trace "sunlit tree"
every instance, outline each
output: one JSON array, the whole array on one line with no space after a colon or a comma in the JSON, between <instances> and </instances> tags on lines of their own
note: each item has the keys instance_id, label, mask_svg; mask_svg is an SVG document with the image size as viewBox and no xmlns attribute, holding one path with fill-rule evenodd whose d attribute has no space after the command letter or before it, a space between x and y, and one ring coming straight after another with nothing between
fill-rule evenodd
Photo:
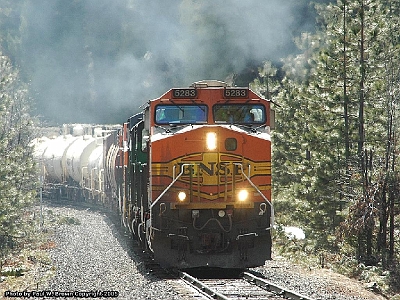
<instances>
[{"instance_id":1,"label":"sunlit tree","mask_svg":"<svg viewBox=\"0 0 400 300\"><path fill-rule=\"evenodd\" d=\"M0 54L0 164L0 258L17 245L20 238L26 235L27 231L27 225L25 222L25 209L33 203L36 194L35 190L36 186L36 168L32 158L32 150L29 144L32 134L33 122L29 114L29 108L26 87L18 80L18 73L12 66L10 61L7 57Z\"/></svg>"},{"instance_id":2,"label":"sunlit tree","mask_svg":"<svg viewBox=\"0 0 400 300\"><path fill-rule=\"evenodd\" d=\"M275 194L289 206L288 212L299 222L304 222L317 240L316 247L340 251L337 236L346 237L346 242L353 246L355 256L362 260L368 260L372 257L382 258L383 251L393 253L393 235L388 228L395 228L395 209L398 196L398 179L396 161L398 150L396 140L399 76L399 35L398 4L393 1L369 0L341 0L318 8L320 30L312 34L303 33L296 42L301 53L284 59L282 87L275 99L280 106L277 110L277 124L274 134L274 167L280 170L275 172Z\"/></svg>"}]
</instances>

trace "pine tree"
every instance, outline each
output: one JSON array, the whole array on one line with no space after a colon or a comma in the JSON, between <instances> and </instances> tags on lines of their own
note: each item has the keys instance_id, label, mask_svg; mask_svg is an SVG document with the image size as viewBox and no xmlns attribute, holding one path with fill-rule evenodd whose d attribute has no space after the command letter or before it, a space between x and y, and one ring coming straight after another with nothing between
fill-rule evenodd
<instances>
[{"instance_id":1,"label":"pine tree","mask_svg":"<svg viewBox=\"0 0 400 300\"><path fill-rule=\"evenodd\" d=\"M33 122L29 114L29 107L26 96L27 92L26 88L18 79L18 73L12 66L10 60L6 57L0 55L0 169L0 258L7 254L9 250L17 246L19 238L26 234L27 226L24 216L25 209L33 203L36 195L36 168L32 156L32 150L29 144L31 137Z\"/></svg>"},{"instance_id":2,"label":"pine tree","mask_svg":"<svg viewBox=\"0 0 400 300\"><path fill-rule=\"evenodd\" d=\"M390 214L390 228L395 228L395 200L398 195L398 178L395 161L397 120L395 114L398 103L399 69L398 4L390 1L370 0L347 0L318 7L320 29L314 34L304 34L296 41L302 53L284 60L282 88L276 100L281 106L277 111L277 125L274 134L274 167L280 169L273 174L278 198L291 198L287 203L302 203L297 208L297 213L290 212L296 219L308 224L318 241L316 248L340 249L334 234L345 235L348 243L354 247L356 256L364 261L380 255L382 250L386 249L387 223ZM389 252L393 253L394 243L390 243ZM390 241L394 240L394 234L389 234Z\"/></svg>"},{"instance_id":3,"label":"pine tree","mask_svg":"<svg viewBox=\"0 0 400 300\"><path fill-rule=\"evenodd\" d=\"M389 186L394 186L395 163L391 159L394 149L394 114L395 99L390 96L392 88L398 81L398 77L389 74L398 74L399 58L398 52L394 49L398 48L398 20L394 21L394 16L389 4L382 1L373 1L359 0L347 5L349 16L347 20L352 30L350 33L358 36L359 58L359 76L355 78L359 81L358 130L357 145L358 168L353 175L358 175L354 184L359 184L358 192L350 208L350 213L346 221L348 237L357 235L357 257L364 260L371 262L371 258L385 260L388 210L388 194L393 194L393 190L388 193ZM351 12L356 13L355 18L351 16ZM392 164L392 169L389 169L390 160Z\"/></svg>"}]
</instances>

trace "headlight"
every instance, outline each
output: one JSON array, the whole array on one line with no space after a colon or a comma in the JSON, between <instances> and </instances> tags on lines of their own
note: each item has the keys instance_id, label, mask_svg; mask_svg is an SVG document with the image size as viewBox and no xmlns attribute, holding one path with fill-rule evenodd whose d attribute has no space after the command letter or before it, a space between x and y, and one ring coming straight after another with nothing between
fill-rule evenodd
<instances>
[{"instance_id":1,"label":"headlight","mask_svg":"<svg viewBox=\"0 0 400 300\"><path fill-rule=\"evenodd\" d=\"M210 150L215 150L217 147L217 136L215 132L208 132L206 137L206 141L207 149Z\"/></svg>"},{"instance_id":2,"label":"headlight","mask_svg":"<svg viewBox=\"0 0 400 300\"><path fill-rule=\"evenodd\" d=\"M246 201L248 199L249 193L247 190L240 190L238 194L238 200L241 201Z\"/></svg>"},{"instance_id":3,"label":"headlight","mask_svg":"<svg viewBox=\"0 0 400 300\"><path fill-rule=\"evenodd\" d=\"M182 202L185 201L187 194L186 196L186 192L182 191L181 190L178 194L178 200Z\"/></svg>"}]
</instances>

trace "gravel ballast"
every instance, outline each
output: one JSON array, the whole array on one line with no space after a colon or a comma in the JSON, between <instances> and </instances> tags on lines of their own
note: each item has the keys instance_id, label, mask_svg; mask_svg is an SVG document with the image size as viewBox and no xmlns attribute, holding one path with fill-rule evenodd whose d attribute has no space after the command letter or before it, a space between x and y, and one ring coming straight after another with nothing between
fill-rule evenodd
<instances>
[{"instance_id":1,"label":"gravel ballast","mask_svg":"<svg viewBox=\"0 0 400 300\"><path fill-rule=\"evenodd\" d=\"M89 210L80 210L69 208L51 207L54 213L71 222L62 225L56 228L54 236L56 247L50 250L50 258L54 261L55 275L43 290L62 292L69 292L90 293L94 291L99 295L103 293L110 298L118 295L117 299L157 299L161 296L165 299L183 299L171 287L167 282L158 280L147 274L138 257L131 251L118 230L105 214Z\"/></svg>"},{"instance_id":2,"label":"gravel ballast","mask_svg":"<svg viewBox=\"0 0 400 300\"><path fill-rule=\"evenodd\" d=\"M192 290L181 287L179 282L171 280L162 280L153 275L146 269L142 260L132 249L131 240L124 236L119 226L114 224L106 213L88 208L64 207L48 205L44 208L45 223L44 227L48 226L53 233L51 238L55 246L48 250L52 263L53 275L46 281L41 281L35 288L38 292L47 291L54 293L66 293L66 299L72 299L71 293L81 293L77 295L83 298L97 298L101 295L114 299L203 299L198 294ZM253 269L265 275L269 280L310 296L316 299L354 300L359 299L385 299L364 289L360 283L327 270L309 271L291 264L281 258L277 258L272 261L266 262L265 266ZM43 299L54 299L54 297L39 297ZM65 299L58 294L58 298ZM52 223L49 216L53 219Z\"/></svg>"}]
</instances>

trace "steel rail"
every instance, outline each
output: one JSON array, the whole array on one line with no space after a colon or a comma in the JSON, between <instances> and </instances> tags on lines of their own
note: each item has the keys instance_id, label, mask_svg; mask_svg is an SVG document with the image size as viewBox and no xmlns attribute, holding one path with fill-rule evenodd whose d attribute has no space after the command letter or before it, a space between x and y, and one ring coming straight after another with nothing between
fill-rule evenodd
<instances>
[{"instance_id":1,"label":"steel rail","mask_svg":"<svg viewBox=\"0 0 400 300\"><path fill-rule=\"evenodd\" d=\"M222 294L212 289L197 279L190 275L185 272L180 271L179 274L180 278L191 286L195 287L197 290L213 299L224 300L229 300L231 299Z\"/></svg>"},{"instance_id":2,"label":"steel rail","mask_svg":"<svg viewBox=\"0 0 400 300\"><path fill-rule=\"evenodd\" d=\"M265 279L256 276L250 273L246 272L243 273L243 278L251 283L252 283L268 291L276 293L276 294L289 299L296 300L313 300L315 299L300 294L277 285L270 282Z\"/></svg>"},{"instance_id":3,"label":"steel rail","mask_svg":"<svg viewBox=\"0 0 400 300\"><path fill-rule=\"evenodd\" d=\"M258 287L272 294L286 299L297 300L314 300L314 299L304 295L295 292L275 284L265 279L252 274L248 272L244 272L241 276L242 279L248 282L253 285ZM185 282L196 289L204 295L212 299L225 300L230 300L231 298L213 289L209 286L183 271L179 271L179 277Z\"/></svg>"}]
</instances>

